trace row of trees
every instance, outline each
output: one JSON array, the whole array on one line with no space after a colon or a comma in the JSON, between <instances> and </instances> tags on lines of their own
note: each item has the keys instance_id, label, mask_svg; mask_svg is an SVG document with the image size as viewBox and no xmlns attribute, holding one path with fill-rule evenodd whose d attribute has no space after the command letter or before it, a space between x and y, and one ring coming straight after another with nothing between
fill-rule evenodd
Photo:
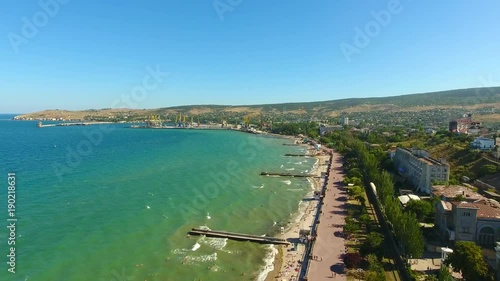
<instances>
[{"instance_id":1,"label":"row of trees","mask_svg":"<svg viewBox=\"0 0 500 281\"><path fill-rule=\"evenodd\" d=\"M370 151L362 141L345 132L340 132L335 146L345 155L345 159L348 166L355 162L359 167L366 187L370 182L374 182L377 188L377 195L385 215L390 224L393 226L393 230L403 252L408 257L418 258L422 256L425 244L417 216L412 212L403 212L399 201L394 195L394 184L391 175L387 172L382 170L382 165L385 155L378 155Z\"/></svg>"},{"instance_id":2,"label":"row of trees","mask_svg":"<svg viewBox=\"0 0 500 281\"><path fill-rule=\"evenodd\" d=\"M319 124L315 122L300 122L298 123L274 123L271 132L277 134L292 135L296 135L301 134L306 135L312 138L315 138L319 137Z\"/></svg>"}]
</instances>

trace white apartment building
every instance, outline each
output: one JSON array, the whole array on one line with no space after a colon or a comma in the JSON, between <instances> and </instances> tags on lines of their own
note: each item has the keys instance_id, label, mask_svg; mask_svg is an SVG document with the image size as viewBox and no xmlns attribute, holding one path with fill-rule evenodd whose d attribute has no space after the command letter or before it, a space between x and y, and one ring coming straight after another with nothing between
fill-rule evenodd
<instances>
[{"instance_id":1,"label":"white apartment building","mask_svg":"<svg viewBox=\"0 0 500 281\"><path fill-rule=\"evenodd\" d=\"M411 150L403 148L397 148L394 158L394 164L399 173L404 177L419 191L427 194L431 193L432 182L435 181L448 182L449 180L450 166L443 161L439 161L430 157L428 152L421 150Z\"/></svg>"}]
</instances>

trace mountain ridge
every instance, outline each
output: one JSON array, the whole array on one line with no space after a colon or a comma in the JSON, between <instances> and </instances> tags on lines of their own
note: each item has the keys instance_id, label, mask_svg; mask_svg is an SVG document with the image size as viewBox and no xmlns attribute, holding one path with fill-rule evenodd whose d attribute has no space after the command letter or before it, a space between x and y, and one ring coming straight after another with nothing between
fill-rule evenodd
<instances>
[{"instance_id":1,"label":"mountain ridge","mask_svg":"<svg viewBox=\"0 0 500 281\"><path fill-rule=\"evenodd\" d=\"M457 109L472 110L491 107L495 114L495 108L500 108L500 87L479 87L435 92L421 93L384 97L351 98L335 100L266 104L242 105L188 105L165 107L150 109L130 109L126 108L116 109L107 108L101 109L92 109L75 111L61 110L47 110L16 116L16 119L61 119L86 120L123 117L144 118L150 115L169 115L180 114L192 116L196 115L206 119L214 119L216 115L222 115L226 118L239 118L246 116L288 117L287 119L293 119L298 117L309 118L332 118L344 114L364 112L379 112L383 114L389 112L411 112L433 110Z\"/></svg>"}]
</instances>

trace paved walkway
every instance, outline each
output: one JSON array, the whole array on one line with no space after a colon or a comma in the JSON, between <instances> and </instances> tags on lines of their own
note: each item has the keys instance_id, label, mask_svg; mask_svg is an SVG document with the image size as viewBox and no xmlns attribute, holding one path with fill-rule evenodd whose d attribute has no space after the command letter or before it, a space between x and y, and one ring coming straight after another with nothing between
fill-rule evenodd
<instances>
[{"instance_id":1,"label":"paved walkway","mask_svg":"<svg viewBox=\"0 0 500 281\"><path fill-rule=\"evenodd\" d=\"M327 182L327 187L323 201L322 212L319 218L319 223L317 229L317 235L314 247L311 254L312 256L308 273L307 280L313 281L320 280L346 280L344 264L342 258L345 251L345 241L342 232L346 211L347 195L342 183L343 179L341 157L338 153L334 152Z\"/></svg>"}]
</instances>

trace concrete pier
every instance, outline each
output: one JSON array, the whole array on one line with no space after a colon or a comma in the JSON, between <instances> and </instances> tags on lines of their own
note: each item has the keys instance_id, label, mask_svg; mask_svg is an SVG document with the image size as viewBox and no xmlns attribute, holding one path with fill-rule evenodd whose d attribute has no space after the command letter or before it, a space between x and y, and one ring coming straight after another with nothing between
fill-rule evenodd
<instances>
[{"instance_id":1,"label":"concrete pier","mask_svg":"<svg viewBox=\"0 0 500 281\"><path fill-rule=\"evenodd\" d=\"M208 237L226 238L239 241L247 241L259 243L264 244L282 244L286 245L291 244L284 239L277 238L273 237L253 235L247 234L238 233L223 231L208 230L196 228L192 228L187 234L194 235L204 235Z\"/></svg>"},{"instance_id":2,"label":"concrete pier","mask_svg":"<svg viewBox=\"0 0 500 281\"><path fill-rule=\"evenodd\" d=\"M267 176L272 176L291 177L317 177L317 176L313 174L299 173L293 173L275 172L261 172L260 175Z\"/></svg>"}]
</instances>

